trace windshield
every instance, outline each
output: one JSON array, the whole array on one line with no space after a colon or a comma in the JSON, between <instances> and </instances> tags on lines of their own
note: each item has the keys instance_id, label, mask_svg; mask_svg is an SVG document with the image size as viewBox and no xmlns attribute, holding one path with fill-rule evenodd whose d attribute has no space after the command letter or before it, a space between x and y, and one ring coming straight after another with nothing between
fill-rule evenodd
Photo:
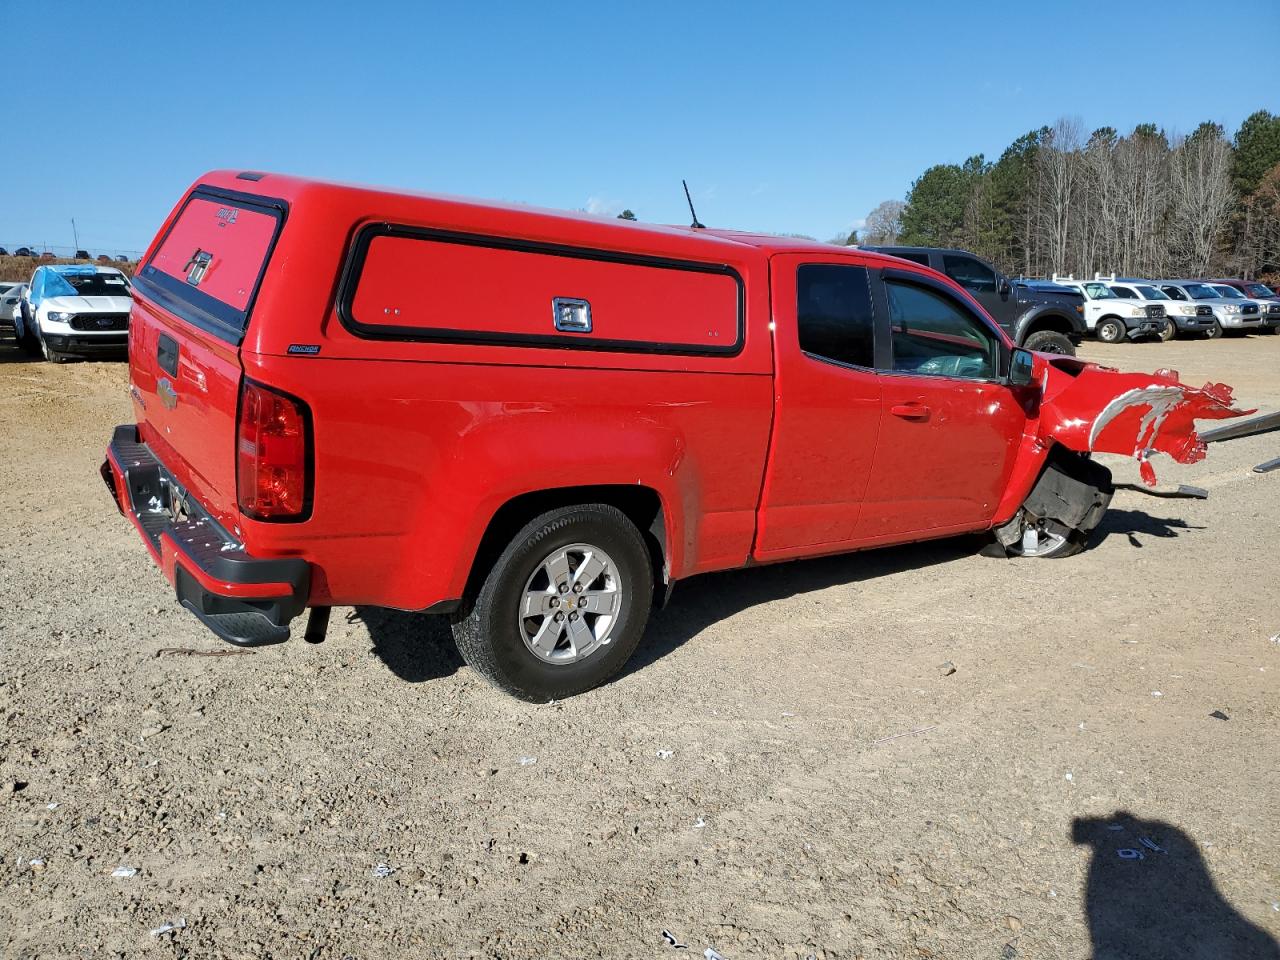
<instances>
[{"instance_id":1,"label":"windshield","mask_svg":"<svg viewBox=\"0 0 1280 960\"><path fill-rule=\"evenodd\" d=\"M1243 295L1233 287L1225 285L1215 285L1211 288L1220 296L1227 299L1246 299Z\"/></svg>"},{"instance_id":2,"label":"windshield","mask_svg":"<svg viewBox=\"0 0 1280 960\"><path fill-rule=\"evenodd\" d=\"M131 292L123 276L119 274L94 273L85 275L58 275L61 284L51 280L47 287L46 296L68 296L73 295L89 297L100 296L131 296ZM62 284L70 285L68 291Z\"/></svg>"},{"instance_id":3,"label":"windshield","mask_svg":"<svg viewBox=\"0 0 1280 960\"><path fill-rule=\"evenodd\" d=\"M1255 297L1269 298L1275 295L1266 287L1259 283L1246 283L1245 288L1249 295Z\"/></svg>"},{"instance_id":4,"label":"windshield","mask_svg":"<svg viewBox=\"0 0 1280 960\"><path fill-rule=\"evenodd\" d=\"M1135 286L1135 288L1143 299L1152 300L1167 300L1172 299L1162 291L1150 286L1142 285Z\"/></svg>"},{"instance_id":5,"label":"windshield","mask_svg":"<svg viewBox=\"0 0 1280 960\"><path fill-rule=\"evenodd\" d=\"M1119 299L1110 288L1101 283L1088 283L1083 286L1086 294L1091 300Z\"/></svg>"},{"instance_id":6,"label":"windshield","mask_svg":"<svg viewBox=\"0 0 1280 960\"><path fill-rule=\"evenodd\" d=\"M1202 300L1219 299L1220 297L1213 289L1205 284L1186 284L1183 289L1195 300Z\"/></svg>"}]
</instances>

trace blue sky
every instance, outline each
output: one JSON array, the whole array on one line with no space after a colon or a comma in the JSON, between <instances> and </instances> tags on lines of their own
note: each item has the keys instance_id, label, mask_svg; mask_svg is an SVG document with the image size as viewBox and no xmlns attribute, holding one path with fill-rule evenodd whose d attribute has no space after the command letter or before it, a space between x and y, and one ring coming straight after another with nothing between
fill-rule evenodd
<instances>
[{"instance_id":1,"label":"blue sky","mask_svg":"<svg viewBox=\"0 0 1280 960\"><path fill-rule=\"evenodd\" d=\"M82 245L92 250L144 248L180 193L207 168L251 168L600 212L632 208L644 221L688 222L679 179L689 179L701 220L711 225L830 236L849 229L882 199L900 198L925 167L983 152L992 160L1018 135L1065 115L1126 130L1145 120L1184 133L1206 118L1233 128L1256 108L1280 112L1280 76L1260 59L1274 54L1280 15L1275 1L1198 3L737 3L289 3L59 3L56 18L34 3L5 4L6 88L26 76L31 86L15 100L0 168L0 242L69 245L75 216ZM1256 61L1251 75L1211 69L1230 47L1232 62ZM1196 40L1220 28L1227 34L1210 55ZM1199 61L1204 69L1169 69Z\"/></svg>"}]
</instances>

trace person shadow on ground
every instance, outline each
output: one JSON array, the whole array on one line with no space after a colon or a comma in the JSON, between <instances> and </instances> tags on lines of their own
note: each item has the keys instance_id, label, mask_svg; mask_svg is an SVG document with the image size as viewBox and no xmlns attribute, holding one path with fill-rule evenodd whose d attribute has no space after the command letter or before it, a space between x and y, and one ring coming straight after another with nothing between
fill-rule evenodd
<instances>
[{"instance_id":1,"label":"person shadow on ground","mask_svg":"<svg viewBox=\"0 0 1280 960\"><path fill-rule=\"evenodd\" d=\"M1121 811L1107 818L1076 818L1072 825L1072 842L1092 848L1085 893L1085 907L1095 960L1280 960L1280 943L1236 911L1220 894L1195 842L1183 830L1162 821L1146 820Z\"/></svg>"}]
</instances>

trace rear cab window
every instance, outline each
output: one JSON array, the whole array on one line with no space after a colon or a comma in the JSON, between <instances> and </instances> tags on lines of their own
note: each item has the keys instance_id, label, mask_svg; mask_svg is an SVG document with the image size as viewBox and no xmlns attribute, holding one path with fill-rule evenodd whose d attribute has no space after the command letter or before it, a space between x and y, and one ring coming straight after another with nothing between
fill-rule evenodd
<instances>
[{"instance_id":1,"label":"rear cab window","mask_svg":"<svg viewBox=\"0 0 1280 960\"><path fill-rule=\"evenodd\" d=\"M809 355L842 364L870 368L874 366L874 318L866 267L808 263L797 268L797 323L800 348Z\"/></svg>"},{"instance_id":2,"label":"rear cab window","mask_svg":"<svg viewBox=\"0 0 1280 960\"><path fill-rule=\"evenodd\" d=\"M242 340L248 316L284 217L284 202L254 197L218 193L198 188L188 199L148 261L134 279L138 289L178 316L235 344Z\"/></svg>"}]
</instances>

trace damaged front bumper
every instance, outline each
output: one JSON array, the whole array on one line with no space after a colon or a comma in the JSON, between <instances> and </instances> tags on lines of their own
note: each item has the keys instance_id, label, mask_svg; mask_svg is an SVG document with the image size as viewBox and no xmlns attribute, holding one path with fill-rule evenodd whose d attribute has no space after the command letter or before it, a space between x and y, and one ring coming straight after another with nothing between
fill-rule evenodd
<instances>
[{"instance_id":1,"label":"damaged front bumper","mask_svg":"<svg viewBox=\"0 0 1280 960\"><path fill-rule=\"evenodd\" d=\"M134 424L116 427L100 472L119 510L133 522L149 552L174 587L178 601L223 640L244 647L281 642L289 638L289 622L304 610L309 595L310 573L308 562L297 558L253 558L180 485L140 437Z\"/></svg>"}]
</instances>

